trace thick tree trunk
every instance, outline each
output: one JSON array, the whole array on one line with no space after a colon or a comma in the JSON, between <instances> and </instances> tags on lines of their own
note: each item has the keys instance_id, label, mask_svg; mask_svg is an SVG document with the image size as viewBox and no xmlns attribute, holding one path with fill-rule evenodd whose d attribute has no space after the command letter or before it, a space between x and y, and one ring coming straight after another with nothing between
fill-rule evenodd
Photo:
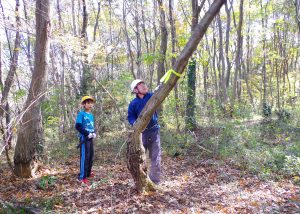
<instances>
[{"instance_id":1,"label":"thick tree trunk","mask_svg":"<svg viewBox=\"0 0 300 214\"><path fill-rule=\"evenodd\" d=\"M178 80L178 76L172 75L167 83L161 85L148 102L139 116L136 122L133 127L133 133L129 137L127 153L127 162L128 168L135 182L136 187L139 193L143 191L148 188L146 187L152 186L150 179L148 179L145 173L142 168L143 162L143 157L144 153L143 150L140 136L142 132L146 127L150 120L153 114L159 106L169 94L174 87ZM220 9L226 0L215 0L200 22L195 28L192 35L189 40L187 44L177 59L173 69L174 70L179 73L182 74L187 64L190 57L192 56L209 25Z\"/></svg>"},{"instance_id":2,"label":"thick tree trunk","mask_svg":"<svg viewBox=\"0 0 300 214\"><path fill-rule=\"evenodd\" d=\"M150 190L154 190L154 185L150 179L147 175L143 168L145 160L145 152L144 148L142 144L141 134L138 135L134 133L129 134L129 139L130 139L127 143L127 166L134 180L138 192L142 192L144 190L148 191Z\"/></svg>"},{"instance_id":3,"label":"thick tree trunk","mask_svg":"<svg viewBox=\"0 0 300 214\"><path fill-rule=\"evenodd\" d=\"M43 132L41 120L41 116L40 103L44 96L47 80L47 64L49 48L50 22L50 9L49 0L36 0L36 38L35 55L34 70L27 99L24 106L22 122L19 129L17 142L15 150L14 162L15 166L15 174L20 177L29 177L32 175L31 168L32 161L37 158L36 152L38 152L43 141Z\"/></svg>"}]
</instances>

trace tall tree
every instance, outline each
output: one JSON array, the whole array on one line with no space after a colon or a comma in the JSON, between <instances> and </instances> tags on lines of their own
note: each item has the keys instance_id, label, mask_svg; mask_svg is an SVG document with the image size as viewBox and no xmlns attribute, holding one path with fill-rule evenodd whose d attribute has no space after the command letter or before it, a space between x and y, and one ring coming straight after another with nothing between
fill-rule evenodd
<instances>
[{"instance_id":1,"label":"tall tree","mask_svg":"<svg viewBox=\"0 0 300 214\"><path fill-rule=\"evenodd\" d=\"M172 75L168 82L161 85L148 102L139 116L133 127L133 131L130 135L127 144L127 165L130 172L133 177L138 192L141 192L149 187L149 189L153 188L153 184L144 171L142 166L144 161L143 159L144 151L141 140L141 132L145 129L151 118L153 114L159 106L169 94L174 87L179 77ZM208 10L205 14L200 23L195 26L193 33L185 47L179 55L173 68L176 71L180 74L182 74L187 64L189 59L193 53L196 49L199 43L207 29L209 25L220 9L226 0L215 0Z\"/></svg>"},{"instance_id":2,"label":"tall tree","mask_svg":"<svg viewBox=\"0 0 300 214\"><path fill-rule=\"evenodd\" d=\"M93 39L94 43L96 40L96 36L99 23L100 11L101 5L99 0L97 3L98 8L97 6L97 12L96 19L94 27ZM100 35L100 32L99 33Z\"/></svg>"},{"instance_id":3,"label":"tall tree","mask_svg":"<svg viewBox=\"0 0 300 214\"><path fill-rule=\"evenodd\" d=\"M237 30L237 48L235 60L235 68L233 84L232 91L233 89L232 96L231 107L231 111L233 111L236 97L238 92L238 87L237 89L238 81L238 75L241 69L241 59L242 41L242 33L243 15L243 0L240 0L239 19Z\"/></svg>"},{"instance_id":4,"label":"tall tree","mask_svg":"<svg viewBox=\"0 0 300 214\"><path fill-rule=\"evenodd\" d=\"M190 130L192 130L196 128L195 112L195 106L196 86L196 62L195 58L192 58L188 66L187 75L187 93L186 114L186 128ZM201 4L200 6L198 0L192 0L192 22L191 29L192 35L196 26L197 26L200 12L206 0L202 0Z\"/></svg>"},{"instance_id":5,"label":"tall tree","mask_svg":"<svg viewBox=\"0 0 300 214\"><path fill-rule=\"evenodd\" d=\"M171 67L174 67L176 60L176 56L175 58L176 52L176 45L177 41L176 34L175 20L174 13L174 0L169 0L169 19L171 31L171 38L172 54ZM177 126L177 131L179 131L179 103L178 88L176 84L174 88L175 106L175 115Z\"/></svg>"},{"instance_id":6,"label":"tall tree","mask_svg":"<svg viewBox=\"0 0 300 214\"><path fill-rule=\"evenodd\" d=\"M127 22L126 18L127 14L126 1L123 1L122 11L123 31L125 35L126 39L127 49L127 54L129 61L129 69L127 70L130 70L133 77L135 80L137 77L137 75L134 70L134 58L133 54L131 41L128 30L127 26Z\"/></svg>"},{"instance_id":7,"label":"tall tree","mask_svg":"<svg viewBox=\"0 0 300 214\"><path fill-rule=\"evenodd\" d=\"M298 35L300 35L300 0L294 0L294 2L296 14L295 16L297 25L298 27Z\"/></svg>"},{"instance_id":8,"label":"tall tree","mask_svg":"<svg viewBox=\"0 0 300 214\"><path fill-rule=\"evenodd\" d=\"M38 150L43 147L43 129L41 115L41 102L44 97L46 87L48 70L47 65L49 49L50 23L50 7L49 0L37 0L35 13L36 19L36 34L35 53L34 70L33 72L28 95L23 110L22 122L18 131L18 135L14 158L15 172L16 175L22 177L28 177L32 176L32 163L37 157Z\"/></svg>"},{"instance_id":9,"label":"tall tree","mask_svg":"<svg viewBox=\"0 0 300 214\"><path fill-rule=\"evenodd\" d=\"M263 4L263 0L260 1L261 11L262 16L261 20L263 31L263 45L262 49L263 53L262 72L262 96L261 101L263 109L263 114L266 116L270 116L270 107L268 103L267 102L267 73L266 62L267 58L266 49L266 29L267 25L266 14L266 9L268 4L268 0L264 6Z\"/></svg>"},{"instance_id":10,"label":"tall tree","mask_svg":"<svg viewBox=\"0 0 300 214\"><path fill-rule=\"evenodd\" d=\"M219 82L220 88L220 100L223 105L226 105L228 97L227 96L226 80L225 67L225 60L223 46L223 34L222 21L219 13L218 15L218 19L217 19L219 31L219 55L221 71L220 71L221 73Z\"/></svg>"},{"instance_id":11,"label":"tall tree","mask_svg":"<svg viewBox=\"0 0 300 214\"><path fill-rule=\"evenodd\" d=\"M88 53L87 49L88 41L87 35L88 19L88 15L86 1L84 0L82 0L82 12L83 10L82 19L81 39L81 49L83 58L82 67L83 67L81 85L81 94L84 95L89 94L91 93L93 76L92 73L91 69L89 65L88 58Z\"/></svg>"},{"instance_id":12,"label":"tall tree","mask_svg":"<svg viewBox=\"0 0 300 214\"><path fill-rule=\"evenodd\" d=\"M159 84L160 79L161 79L165 72L165 60L167 48L167 39L168 35L165 18L165 7L162 0L158 0L158 3L160 15L159 26L160 24L160 47L159 58L157 68L157 79L158 77L157 83Z\"/></svg>"}]
</instances>

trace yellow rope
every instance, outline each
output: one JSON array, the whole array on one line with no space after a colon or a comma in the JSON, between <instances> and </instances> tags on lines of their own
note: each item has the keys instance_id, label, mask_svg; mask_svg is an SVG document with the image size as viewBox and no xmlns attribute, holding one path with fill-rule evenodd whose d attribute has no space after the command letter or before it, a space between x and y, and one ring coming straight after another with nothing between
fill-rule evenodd
<instances>
[{"instance_id":1,"label":"yellow rope","mask_svg":"<svg viewBox=\"0 0 300 214\"><path fill-rule=\"evenodd\" d=\"M172 69L168 70L165 74L160 80L161 84L163 81L163 83L167 83L168 79L169 80L172 73L178 77L182 77L182 74L178 73Z\"/></svg>"}]
</instances>

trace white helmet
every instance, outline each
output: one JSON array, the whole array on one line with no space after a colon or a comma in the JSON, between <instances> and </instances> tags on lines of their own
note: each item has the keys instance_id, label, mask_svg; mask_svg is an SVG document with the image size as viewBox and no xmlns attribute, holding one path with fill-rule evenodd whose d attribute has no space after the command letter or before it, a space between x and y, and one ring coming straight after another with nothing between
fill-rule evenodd
<instances>
[{"instance_id":1,"label":"white helmet","mask_svg":"<svg viewBox=\"0 0 300 214\"><path fill-rule=\"evenodd\" d=\"M144 83L144 81L140 79L136 79L134 80L133 80L130 86L131 90L131 92L134 92L135 87L140 83Z\"/></svg>"}]
</instances>

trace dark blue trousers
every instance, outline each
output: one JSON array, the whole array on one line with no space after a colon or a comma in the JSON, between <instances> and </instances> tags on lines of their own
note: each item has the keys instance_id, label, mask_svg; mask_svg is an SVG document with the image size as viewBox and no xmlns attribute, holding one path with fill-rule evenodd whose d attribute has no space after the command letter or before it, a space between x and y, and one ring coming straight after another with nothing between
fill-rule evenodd
<instances>
[{"instance_id":1,"label":"dark blue trousers","mask_svg":"<svg viewBox=\"0 0 300 214\"><path fill-rule=\"evenodd\" d=\"M94 148L92 139L88 139L81 143L80 150L80 167L79 180L81 180L90 176L93 163L94 153Z\"/></svg>"}]
</instances>

